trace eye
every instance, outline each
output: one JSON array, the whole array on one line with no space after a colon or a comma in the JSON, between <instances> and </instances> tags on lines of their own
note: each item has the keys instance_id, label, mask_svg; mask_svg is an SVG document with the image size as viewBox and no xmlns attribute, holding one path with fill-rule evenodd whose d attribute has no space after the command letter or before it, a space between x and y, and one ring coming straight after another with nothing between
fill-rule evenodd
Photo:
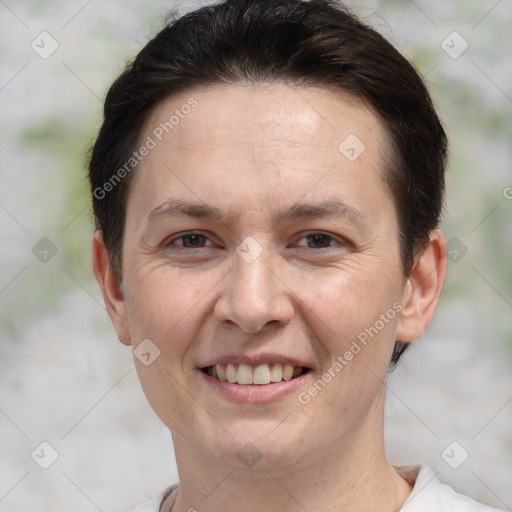
<instances>
[{"instance_id":1,"label":"eye","mask_svg":"<svg viewBox=\"0 0 512 512\"><path fill-rule=\"evenodd\" d=\"M326 249L333 247L330 243L333 242L337 243L339 245L346 245L340 241L338 243L331 234L321 232L314 232L306 235L299 240L307 240L306 244L309 248ZM303 246L305 244L298 244L299 246ZM314 244L312 246L308 244Z\"/></svg>"},{"instance_id":2,"label":"eye","mask_svg":"<svg viewBox=\"0 0 512 512\"><path fill-rule=\"evenodd\" d=\"M300 241L305 240L307 244L297 243L297 246L304 247L311 249L329 249L337 246L347 246L346 242L341 239L336 238L329 234L324 232L313 232L307 234L300 239ZM179 235L164 242L164 247L180 247L186 249L196 249L208 247L212 247L212 244L204 245L210 240L205 235L196 232L192 232ZM177 242L181 240L181 244Z\"/></svg>"},{"instance_id":3,"label":"eye","mask_svg":"<svg viewBox=\"0 0 512 512\"><path fill-rule=\"evenodd\" d=\"M169 240L165 242L164 246L170 246L175 245L181 247L188 248L186 249L200 248L204 247L204 242L209 238L199 233L186 233ZM175 242L182 239L183 243L175 243Z\"/></svg>"}]
</instances>

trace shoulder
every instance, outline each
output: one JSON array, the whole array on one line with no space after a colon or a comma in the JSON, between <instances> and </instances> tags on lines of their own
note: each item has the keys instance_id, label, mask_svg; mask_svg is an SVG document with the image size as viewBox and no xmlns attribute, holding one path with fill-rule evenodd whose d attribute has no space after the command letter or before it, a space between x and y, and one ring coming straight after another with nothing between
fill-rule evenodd
<instances>
[{"instance_id":1,"label":"shoulder","mask_svg":"<svg viewBox=\"0 0 512 512\"><path fill-rule=\"evenodd\" d=\"M467 496L456 492L453 488L439 481L436 474L429 466L423 465L406 466L402 465L394 465L395 469L407 480L413 485L413 491L402 507L399 512L492 512L504 512L478 502Z\"/></svg>"},{"instance_id":2,"label":"shoulder","mask_svg":"<svg viewBox=\"0 0 512 512\"><path fill-rule=\"evenodd\" d=\"M135 508L132 512L164 512L161 509L162 505L167 499L177 488L179 484L174 484L163 491L157 495L152 499L146 503L142 504Z\"/></svg>"}]
</instances>

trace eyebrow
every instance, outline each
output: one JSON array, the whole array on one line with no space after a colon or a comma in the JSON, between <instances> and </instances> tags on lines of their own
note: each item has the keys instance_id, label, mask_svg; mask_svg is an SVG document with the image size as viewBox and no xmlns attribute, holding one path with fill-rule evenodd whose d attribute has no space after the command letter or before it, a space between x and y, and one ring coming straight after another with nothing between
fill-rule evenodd
<instances>
[{"instance_id":1,"label":"eyebrow","mask_svg":"<svg viewBox=\"0 0 512 512\"><path fill-rule=\"evenodd\" d=\"M363 213L339 199L330 199L319 202L297 202L288 209L275 211L273 217L276 223L287 222L303 218L328 217L345 217L355 222L369 226L369 220ZM181 199L167 199L150 212L147 219L147 224L159 217L164 216L185 216L197 218L208 218L217 219L225 224L230 220L239 216L239 214L225 212L215 206L204 203L199 203Z\"/></svg>"}]
</instances>

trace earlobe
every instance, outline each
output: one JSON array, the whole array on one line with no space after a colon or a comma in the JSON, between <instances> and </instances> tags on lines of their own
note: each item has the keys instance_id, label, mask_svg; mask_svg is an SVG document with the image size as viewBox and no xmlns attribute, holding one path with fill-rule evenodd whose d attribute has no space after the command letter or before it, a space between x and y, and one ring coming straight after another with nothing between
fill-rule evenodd
<instances>
[{"instance_id":1,"label":"earlobe","mask_svg":"<svg viewBox=\"0 0 512 512\"><path fill-rule=\"evenodd\" d=\"M126 303L124 299L120 283L119 284L109 263L108 252L103 241L102 232L98 229L94 234L92 240L92 267L95 276L101 289L107 311L117 333L119 340L126 345L131 345L131 338L128 324Z\"/></svg>"},{"instance_id":2,"label":"earlobe","mask_svg":"<svg viewBox=\"0 0 512 512\"><path fill-rule=\"evenodd\" d=\"M407 280L403 295L403 306L397 327L396 340L407 342L417 339L424 333L434 314L437 305L444 280L446 265L446 240L441 230L437 229L432 231L429 241L424 249L417 257Z\"/></svg>"}]
</instances>

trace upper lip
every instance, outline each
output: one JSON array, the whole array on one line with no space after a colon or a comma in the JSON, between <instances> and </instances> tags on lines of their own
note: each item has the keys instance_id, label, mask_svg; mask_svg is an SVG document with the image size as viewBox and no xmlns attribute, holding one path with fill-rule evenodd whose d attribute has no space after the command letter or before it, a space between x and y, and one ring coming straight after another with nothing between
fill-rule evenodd
<instances>
[{"instance_id":1,"label":"upper lip","mask_svg":"<svg viewBox=\"0 0 512 512\"><path fill-rule=\"evenodd\" d=\"M210 367L216 364L224 364L228 363L239 364L245 364L253 366L258 366L262 364L289 364L296 367L300 367L313 368L310 363L285 355L273 353L250 354L233 354L218 356L199 365L200 368Z\"/></svg>"}]
</instances>

